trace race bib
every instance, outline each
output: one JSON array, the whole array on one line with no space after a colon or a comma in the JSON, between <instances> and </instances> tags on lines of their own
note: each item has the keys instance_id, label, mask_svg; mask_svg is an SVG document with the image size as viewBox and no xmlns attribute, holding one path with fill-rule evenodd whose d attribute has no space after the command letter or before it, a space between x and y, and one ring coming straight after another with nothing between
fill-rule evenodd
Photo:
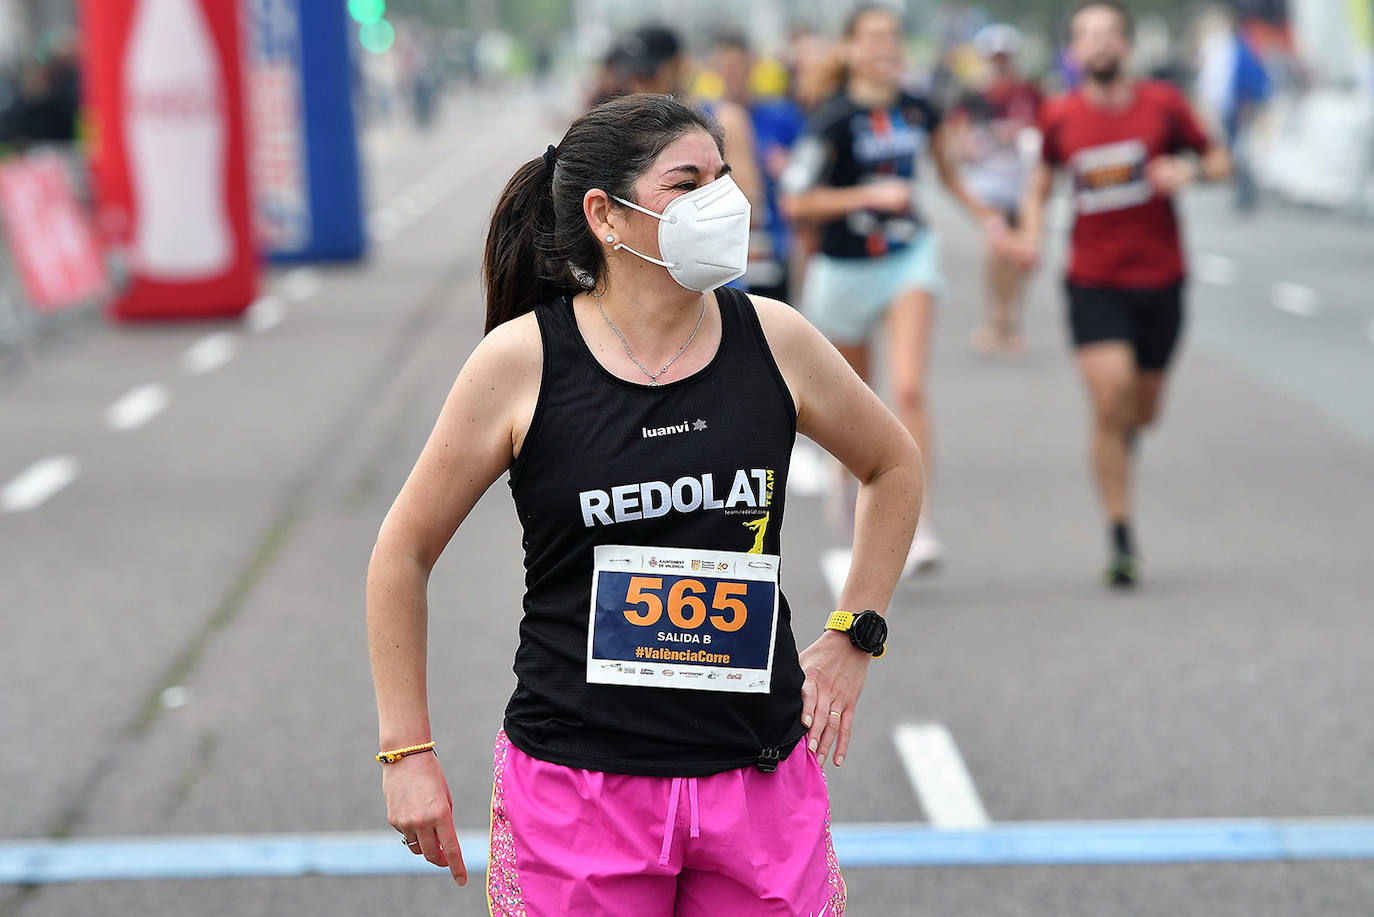
<instances>
[{"instance_id":1,"label":"race bib","mask_svg":"<svg viewBox=\"0 0 1374 917\"><path fill-rule=\"evenodd\" d=\"M1138 140L1128 140L1084 149L1075 154L1071 161L1074 178L1074 195L1077 212L1087 214L1124 209L1147 203L1154 195L1154 190L1146 175L1147 151L1145 144Z\"/></svg>"},{"instance_id":2,"label":"race bib","mask_svg":"<svg viewBox=\"0 0 1374 917\"><path fill-rule=\"evenodd\" d=\"M608 545L595 547L587 655L587 682L744 693L769 692L778 614L780 559L777 555L686 549Z\"/></svg>"}]
</instances>

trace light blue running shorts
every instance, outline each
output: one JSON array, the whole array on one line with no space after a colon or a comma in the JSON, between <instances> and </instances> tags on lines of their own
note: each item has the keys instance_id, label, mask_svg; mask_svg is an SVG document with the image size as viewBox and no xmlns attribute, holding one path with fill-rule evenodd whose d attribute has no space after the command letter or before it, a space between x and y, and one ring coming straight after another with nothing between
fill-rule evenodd
<instances>
[{"instance_id":1,"label":"light blue running shorts","mask_svg":"<svg viewBox=\"0 0 1374 917\"><path fill-rule=\"evenodd\" d=\"M836 258L820 254L813 256L807 267L802 300L804 316L834 343L859 344L867 341L875 326L887 313L899 295L910 290L922 290L939 299L946 287L939 266L938 241L933 233L925 230L903 249L875 258Z\"/></svg>"}]
</instances>

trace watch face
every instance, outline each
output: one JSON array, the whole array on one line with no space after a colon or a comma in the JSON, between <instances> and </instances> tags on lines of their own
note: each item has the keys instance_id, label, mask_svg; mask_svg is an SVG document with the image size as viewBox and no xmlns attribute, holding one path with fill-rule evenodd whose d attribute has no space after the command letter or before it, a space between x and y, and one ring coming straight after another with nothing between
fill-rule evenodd
<instances>
[{"instance_id":1,"label":"watch face","mask_svg":"<svg viewBox=\"0 0 1374 917\"><path fill-rule=\"evenodd\" d=\"M856 617L851 627L853 641L859 648L871 653L879 650L886 641L888 629L885 619L874 611L866 611Z\"/></svg>"}]
</instances>

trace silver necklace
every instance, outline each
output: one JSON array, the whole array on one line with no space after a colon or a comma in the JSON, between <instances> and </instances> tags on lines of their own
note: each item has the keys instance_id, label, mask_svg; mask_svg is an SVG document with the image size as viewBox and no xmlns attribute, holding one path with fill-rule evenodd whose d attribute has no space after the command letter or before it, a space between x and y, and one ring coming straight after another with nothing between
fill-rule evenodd
<instances>
[{"instance_id":1,"label":"silver necklace","mask_svg":"<svg viewBox=\"0 0 1374 917\"><path fill-rule=\"evenodd\" d=\"M622 344L628 357L648 378L650 387L659 387L658 379L685 351L691 344L703 323L706 306L706 302L703 295L701 312L695 327L687 340L673 357L667 361L657 373L652 373L632 354L631 349L625 337L603 309L598 290L594 286L591 291L602 317L617 336Z\"/></svg>"}]
</instances>

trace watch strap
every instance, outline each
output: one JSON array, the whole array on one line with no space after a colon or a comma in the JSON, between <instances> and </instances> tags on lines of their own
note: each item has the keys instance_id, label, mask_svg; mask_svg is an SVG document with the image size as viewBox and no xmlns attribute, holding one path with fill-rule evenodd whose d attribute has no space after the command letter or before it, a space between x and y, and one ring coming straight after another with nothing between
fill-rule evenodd
<instances>
[{"instance_id":1,"label":"watch strap","mask_svg":"<svg viewBox=\"0 0 1374 917\"><path fill-rule=\"evenodd\" d=\"M849 631L856 616L851 612L840 610L835 610L830 616L825 625L825 629L845 632Z\"/></svg>"}]
</instances>

